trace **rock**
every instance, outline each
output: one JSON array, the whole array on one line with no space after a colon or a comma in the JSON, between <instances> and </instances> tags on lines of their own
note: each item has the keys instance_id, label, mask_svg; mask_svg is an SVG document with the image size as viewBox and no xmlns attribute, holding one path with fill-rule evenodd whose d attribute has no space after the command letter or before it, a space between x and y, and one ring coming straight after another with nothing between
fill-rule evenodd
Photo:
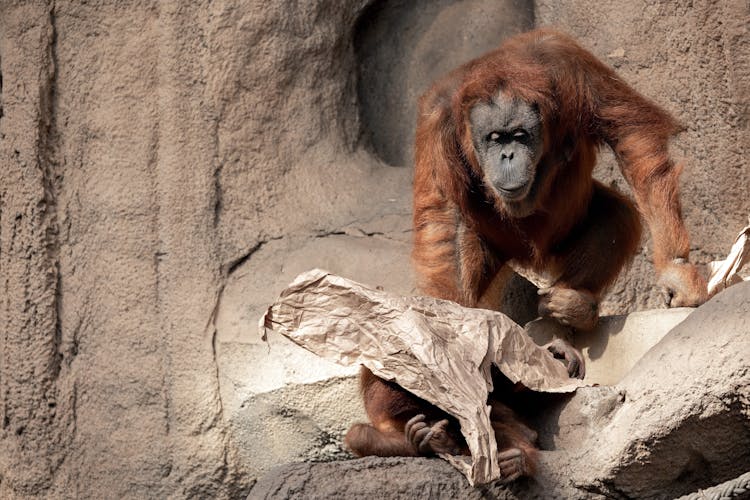
<instances>
[{"instance_id":1,"label":"rock","mask_svg":"<svg viewBox=\"0 0 750 500\"><path fill-rule=\"evenodd\" d=\"M503 486L491 486L483 490L472 488L461 474L446 462L438 459L393 457L389 458L368 457L344 462L322 463L314 464L308 463L292 464L275 469L255 484L247 499L263 500L296 498L323 499L380 498L395 500L410 500L416 498L445 499L478 499L485 498L512 499L519 498Z\"/></svg>"},{"instance_id":2,"label":"rock","mask_svg":"<svg viewBox=\"0 0 750 500\"><path fill-rule=\"evenodd\" d=\"M669 333L645 355L616 387L625 392L625 401L609 423L593 436L587 447L597 452L601 467L595 477L583 482L589 485L600 484L603 491L619 492L632 497L664 495L676 496L733 478L750 469L750 337L750 281L729 288L699 308Z\"/></svg>"},{"instance_id":3,"label":"rock","mask_svg":"<svg viewBox=\"0 0 750 500\"><path fill-rule=\"evenodd\" d=\"M301 375L307 362L279 348L279 357L256 366L264 347L247 340L256 333L254 311L271 302L293 267L308 269L329 261L348 276L407 293L414 287L409 270L410 158L414 97L434 76L500 42L503 35L534 25L554 24L570 32L602 59L621 48L627 56L615 60L624 79L677 115L688 128L674 143L676 156L685 158L681 202L692 236L693 257L704 263L722 257L750 210L747 127L748 65L747 4L740 1L613 2L448 0L430 1L311 0L297 3L222 0L86 2L66 0L8 0L0 3L0 368L0 498L137 497L242 497L260 469L244 451L258 422L236 419L234 411L263 416L251 403L292 390L294 406L306 397L284 384L299 380L316 390L325 380L316 367L312 381ZM611 315L662 306L646 250L614 288L603 310ZM611 157L606 157L596 175L627 192ZM279 461L315 457L311 447L302 457L280 454ZM323 434L322 450L336 457ZM279 434L281 447L290 435Z\"/></svg>"}]
</instances>

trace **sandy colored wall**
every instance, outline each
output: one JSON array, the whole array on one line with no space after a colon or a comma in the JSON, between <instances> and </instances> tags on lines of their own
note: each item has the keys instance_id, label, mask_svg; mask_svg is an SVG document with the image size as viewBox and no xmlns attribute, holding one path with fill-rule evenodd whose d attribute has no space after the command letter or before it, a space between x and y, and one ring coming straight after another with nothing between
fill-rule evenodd
<instances>
[{"instance_id":1,"label":"sandy colored wall","mask_svg":"<svg viewBox=\"0 0 750 500\"><path fill-rule=\"evenodd\" d=\"M3 1L0 5L0 323L0 498L43 497L227 497L240 495L252 485L252 467L238 450L230 410L249 397L240 384L264 377L249 360L261 349L255 334L256 314L298 270L319 266L406 294L413 290L409 266L410 166L388 166L374 136L392 140L390 122L365 109L362 83L363 61L395 61L404 54L418 62L429 54L446 67L482 52L496 38L532 23L556 24L572 32L636 86L678 115L689 127L675 142L675 152L684 157L683 200L697 260L707 261L726 249L750 210L748 154L748 4L739 1L665 2L535 2L511 2L495 8L517 13L501 30L488 21L501 19L491 2L427 2L413 6L432 13L423 17L405 11L410 36L421 53L386 44L380 53L369 44L384 32L372 9L406 9L408 3L322 0L292 2L160 1L90 2ZM648 260L639 258L611 301L613 310L646 308L659 302ZM396 75L405 86L377 88L386 98L403 103L403 88L415 95L441 67ZM408 158L409 140L404 139L393 158ZM459 14L473 29L456 30ZM239 385L221 385L236 376ZM600 169L607 178L611 162Z\"/></svg>"}]
</instances>

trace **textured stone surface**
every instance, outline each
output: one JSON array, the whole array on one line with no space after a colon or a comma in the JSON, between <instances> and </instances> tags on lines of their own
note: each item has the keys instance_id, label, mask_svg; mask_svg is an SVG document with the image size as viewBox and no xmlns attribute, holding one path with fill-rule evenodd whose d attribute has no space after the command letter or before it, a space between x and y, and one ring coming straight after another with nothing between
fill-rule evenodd
<instances>
[{"instance_id":1,"label":"textured stone surface","mask_svg":"<svg viewBox=\"0 0 750 500\"><path fill-rule=\"evenodd\" d=\"M302 463L280 467L259 481L251 491L248 500L296 498L329 499L372 498L386 498L396 500L410 500L415 498L448 499L464 498L469 499L495 498L500 499L512 499L519 498L510 490L496 485L483 490L472 488L461 474L447 463L438 459L416 458L376 458L371 457L343 462L314 464Z\"/></svg>"},{"instance_id":2,"label":"textured stone surface","mask_svg":"<svg viewBox=\"0 0 750 500\"><path fill-rule=\"evenodd\" d=\"M0 56L2 79L2 111L0 115L0 264L0 419L0 495L9 490L20 496L40 494L50 487L53 471L59 468L71 443L75 421L76 388L68 377L73 347L70 336L62 337L60 325L60 275L58 269L57 208L53 193L56 185L56 166L49 158L50 129L54 126L52 94L54 71L51 47L54 34L51 17L42 1L4 7L0 16Z\"/></svg>"},{"instance_id":3,"label":"textured stone surface","mask_svg":"<svg viewBox=\"0 0 750 500\"><path fill-rule=\"evenodd\" d=\"M590 442L591 450L599 450L599 456L606 459L599 480L606 487L631 497L643 497L671 494L675 496L733 478L750 469L750 371L747 366L750 352L750 281L727 289L697 310L676 327L645 355L616 387L625 392L626 400L622 407Z\"/></svg>"},{"instance_id":4,"label":"textured stone surface","mask_svg":"<svg viewBox=\"0 0 750 500\"><path fill-rule=\"evenodd\" d=\"M257 414L260 386L296 395L290 406L307 400L286 382L300 380L306 363L281 355L264 359L255 332L255 312L271 301L295 271L328 264L334 272L409 294L413 287L408 265L411 169L385 166L375 137L398 138L410 133L412 97L435 74L497 43L503 35L533 23L557 23L618 69L627 80L677 114L689 127L675 142L675 151L686 159L682 201L693 236L694 256L705 262L725 251L748 212L748 45L747 2L707 0L695 2L536 2L532 18L529 2L460 1L407 2L311 0L304 2L129 0L124 1L8 0L0 3L0 376L0 498L52 497L237 497L247 492L258 468L245 449L254 437L228 414L244 405L248 415ZM639 257L608 303L610 313L656 306L660 293L646 258ZM315 457L311 443L276 434L284 461L301 441L304 457ZM366 70L386 64L388 79L370 88ZM409 138L390 145L400 158L408 158ZM399 117L377 110L379 101L396 108ZM322 375L306 386L326 387ZM365 20L382 19L367 31ZM611 162L599 170L608 179Z\"/></svg>"}]
</instances>

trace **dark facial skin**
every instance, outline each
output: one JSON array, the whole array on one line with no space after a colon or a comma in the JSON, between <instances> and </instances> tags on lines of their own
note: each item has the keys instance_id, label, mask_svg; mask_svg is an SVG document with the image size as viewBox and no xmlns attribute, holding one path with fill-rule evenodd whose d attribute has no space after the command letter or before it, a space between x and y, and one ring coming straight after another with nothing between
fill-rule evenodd
<instances>
[{"instance_id":1,"label":"dark facial skin","mask_svg":"<svg viewBox=\"0 0 750 500\"><path fill-rule=\"evenodd\" d=\"M509 98L501 92L489 102L480 102L471 108L469 117L473 144L478 161L483 172L486 185L491 188L512 215L519 216L527 215L533 208L533 190L537 164L543 150L543 143L541 121L538 111L531 105L521 100Z\"/></svg>"}]
</instances>

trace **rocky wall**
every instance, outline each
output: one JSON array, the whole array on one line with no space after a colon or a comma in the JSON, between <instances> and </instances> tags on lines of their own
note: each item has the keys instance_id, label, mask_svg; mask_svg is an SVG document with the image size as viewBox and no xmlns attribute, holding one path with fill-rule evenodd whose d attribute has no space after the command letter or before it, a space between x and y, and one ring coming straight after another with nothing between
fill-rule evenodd
<instances>
[{"instance_id":1,"label":"rocky wall","mask_svg":"<svg viewBox=\"0 0 750 500\"><path fill-rule=\"evenodd\" d=\"M332 374L308 359L297 362L277 338L270 349L257 340L255 322L259 313L298 271L318 266L405 294L414 291L408 261L410 234L410 149L414 99L435 76L496 44L505 36L538 24L554 24L573 33L635 86L677 114L689 127L675 142L675 152L684 158L683 205L693 237L694 257L704 263L725 250L748 213L748 63L747 4L740 1L615 2L435 1L141 1L5 0L0 7L0 497L235 497L247 492L261 469L251 458L259 436L247 430L265 416L253 402L268 401L267 392L290 389L288 404L310 403L284 423L311 419L309 438L291 440L288 433L270 434L280 451L272 463L287 461L302 449L312 457L320 440L315 413L340 426L352 415L332 403L354 390L350 377L336 389L328 381ZM655 306L660 300L647 259L641 255L614 292L608 307L617 312ZM624 188L609 160L600 168L601 176Z\"/></svg>"}]
</instances>

